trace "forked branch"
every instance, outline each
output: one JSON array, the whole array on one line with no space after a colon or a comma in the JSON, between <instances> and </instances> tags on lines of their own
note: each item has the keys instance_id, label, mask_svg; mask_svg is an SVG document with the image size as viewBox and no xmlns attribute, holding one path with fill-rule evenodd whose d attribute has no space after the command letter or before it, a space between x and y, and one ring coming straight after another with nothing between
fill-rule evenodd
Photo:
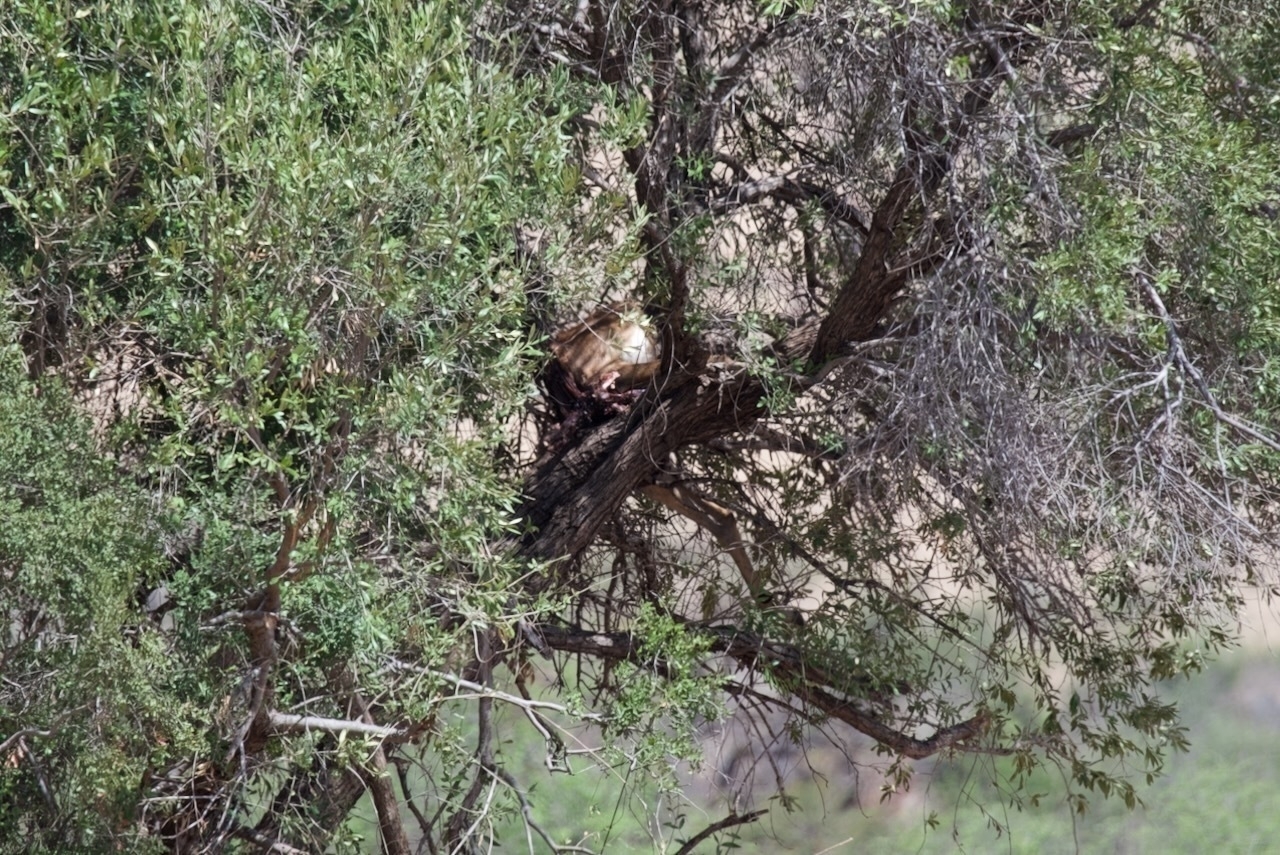
<instances>
[{"instance_id":1,"label":"forked branch","mask_svg":"<svg viewBox=\"0 0 1280 855\"><path fill-rule=\"evenodd\" d=\"M1280 451L1280 442L1256 426L1229 413L1221 407L1204 377L1191 360L1186 351L1176 325L1166 308L1149 276L1135 269L1134 276L1149 302L1165 326L1170 355L1173 360L1192 382L1202 398L1204 406L1212 413L1217 420L1274 451Z\"/></svg>"}]
</instances>

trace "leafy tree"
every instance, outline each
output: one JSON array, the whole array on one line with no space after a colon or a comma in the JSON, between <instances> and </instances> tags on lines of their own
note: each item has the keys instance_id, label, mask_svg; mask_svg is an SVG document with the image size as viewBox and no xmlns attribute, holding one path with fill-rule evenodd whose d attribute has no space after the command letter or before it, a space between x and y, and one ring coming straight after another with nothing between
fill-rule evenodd
<instances>
[{"instance_id":1,"label":"leafy tree","mask_svg":"<svg viewBox=\"0 0 1280 855\"><path fill-rule=\"evenodd\" d=\"M0 846L45 850L312 851L359 849L353 809L369 793L385 851L475 851L509 828L560 849L503 745L517 727L544 741L551 770L582 754L672 787L671 759L697 760L703 721L740 721L752 736L728 786L746 799L779 745L816 733L847 750L864 738L884 752L890 789L910 785L910 758L971 753L1016 802L1039 765L1059 765L1078 809L1093 791L1128 802L1186 737L1158 682L1193 671L1232 639L1244 590L1273 584L1280 378L1276 12L1270 4L858 2L455 3L135 0L64 7L15 0L0 21L0 270L10 306L0 388L5 703L0 708ZM672 845L685 852L760 815L735 797L729 817ZM538 670L556 679L535 697Z\"/></svg>"}]
</instances>

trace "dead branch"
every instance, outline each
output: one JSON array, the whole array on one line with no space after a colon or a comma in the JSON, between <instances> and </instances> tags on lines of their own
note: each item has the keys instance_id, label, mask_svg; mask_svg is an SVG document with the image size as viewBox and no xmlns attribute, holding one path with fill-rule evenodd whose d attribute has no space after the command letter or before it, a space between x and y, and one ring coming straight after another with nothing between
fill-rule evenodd
<instances>
[{"instance_id":1,"label":"dead branch","mask_svg":"<svg viewBox=\"0 0 1280 855\"><path fill-rule=\"evenodd\" d=\"M408 730L382 726L360 721L288 714L270 710L267 714L268 722L274 731L282 733L292 733L314 731L323 731L337 734L352 733L369 736L394 743L409 741L412 737Z\"/></svg>"},{"instance_id":2,"label":"dead branch","mask_svg":"<svg viewBox=\"0 0 1280 855\"><path fill-rule=\"evenodd\" d=\"M1280 443L1256 426L1229 413L1221 407L1205 379L1187 354L1175 322L1169 314L1151 280L1145 273L1135 270L1134 275L1151 305L1164 324L1171 355L1185 374L1190 378L1203 399L1203 405L1222 423L1275 451L1280 451Z\"/></svg>"},{"instance_id":3,"label":"dead branch","mask_svg":"<svg viewBox=\"0 0 1280 855\"><path fill-rule=\"evenodd\" d=\"M563 705L552 702L529 699L507 693L451 674L417 666L393 658L388 665L392 670L411 671L440 679L470 693L466 695L455 695L442 698L441 701L456 700L478 697L490 698L514 705L528 711L543 709L566 714L586 721L601 722L606 719L602 714L591 712L576 712Z\"/></svg>"}]
</instances>

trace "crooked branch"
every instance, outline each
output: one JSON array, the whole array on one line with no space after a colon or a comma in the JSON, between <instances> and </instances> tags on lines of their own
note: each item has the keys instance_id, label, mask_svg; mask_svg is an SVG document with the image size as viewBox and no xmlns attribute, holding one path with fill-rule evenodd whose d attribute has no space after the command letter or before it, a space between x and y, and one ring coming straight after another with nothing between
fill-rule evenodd
<instances>
[{"instance_id":1,"label":"crooked branch","mask_svg":"<svg viewBox=\"0 0 1280 855\"><path fill-rule=\"evenodd\" d=\"M345 732L375 737L382 740L393 742L405 742L411 738L410 732L406 729L383 726L360 721L313 716L306 716L269 711L266 716L271 729L277 732L296 732L319 731L340 734Z\"/></svg>"},{"instance_id":2,"label":"crooked branch","mask_svg":"<svg viewBox=\"0 0 1280 855\"><path fill-rule=\"evenodd\" d=\"M1221 407L1201 372L1195 366L1186 352L1176 324L1163 303L1149 276L1141 271L1136 270L1132 273L1148 300L1165 326L1170 354L1175 362L1191 381L1202 397L1204 406L1221 422L1231 427L1240 433L1264 445L1274 451L1280 452L1280 443L1259 428L1229 413Z\"/></svg>"},{"instance_id":3,"label":"crooked branch","mask_svg":"<svg viewBox=\"0 0 1280 855\"><path fill-rule=\"evenodd\" d=\"M528 699L514 695L447 673L419 667L393 658L389 664L390 669L401 671L412 671L443 680L459 689L466 691L470 695L449 697L442 700L456 700L468 697L482 697L501 701L521 708L527 711L546 710L557 712L587 721L596 722L603 722L606 718L600 713L574 711L563 705L552 702Z\"/></svg>"},{"instance_id":4,"label":"crooked branch","mask_svg":"<svg viewBox=\"0 0 1280 855\"><path fill-rule=\"evenodd\" d=\"M929 738L917 739L893 728L851 699L839 696L826 687L837 682L806 660L800 652L789 646L773 644L751 634L728 628L701 629L712 636L711 651L726 655L748 670L767 667L773 680L791 694L828 717L843 722L895 752L910 759L922 759L946 750L961 749L967 752L999 755L1012 754L1012 749L975 743L987 732L992 720L985 711L951 726L939 728ZM641 661L640 641L628 633L600 633L572 628L547 626L543 628L544 641L553 649L605 659ZM862 701L874 704L877 699L870 697Z\"/></svg>"},{"instance_id":5,"label":"crooked branch","mask_svg":"<svg viewBox=\"0 0 1280 855\"><path fill-rule=\"evenodd\" d=\"M766 809L762 809L743 814L731 814L723 819L708 826L689 840L677 851L676 855L687 855L695 850L698 845L711 836L726 829L755 822L759 817L767 813Z\"/></svg>"}]
</instances>

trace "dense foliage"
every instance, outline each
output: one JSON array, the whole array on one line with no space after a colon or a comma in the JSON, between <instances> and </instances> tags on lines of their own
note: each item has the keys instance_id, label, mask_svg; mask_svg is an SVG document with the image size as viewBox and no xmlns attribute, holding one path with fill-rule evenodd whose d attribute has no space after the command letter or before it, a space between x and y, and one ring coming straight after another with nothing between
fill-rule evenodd
<instances>
[{"instance_id":1,"label":"dense foliage","mask_svg":"<svg viewBox=\"0 0 1280 855\"><path fill-rule=\"evenodd\" d=\"M730 816L706 830L653 831L684 852L756 817L760 778L782 785L775 753L822 737L864 763L860 739L881 751L889 789L910 786L911 759L969 752L1015 803L1036 769L1056 763L1078 809L1096 792L1128 802L1187 738L1158 682L1194 671L1232 639L1244 593L1273 586L1280 463L1280 16L1270 3L932 2L462 2L458 0L131 0L58 4L13 0L0 11L0 282L7 299L0 367L0 598L10 625L0 655L0 848L57 851L349 851L366 847L352 813L367 792L385 851L478 851L502 833L557 849L537 819L556 782L515 777L505 746L515 730L542 740L551 771L602 769L676 788L672 760L698 761L709 721L739 736L723 776ZM573 348L609 338L598 318L622 319L646 339L609 370L583 373Z\"/></svg>"}]
</instances>

